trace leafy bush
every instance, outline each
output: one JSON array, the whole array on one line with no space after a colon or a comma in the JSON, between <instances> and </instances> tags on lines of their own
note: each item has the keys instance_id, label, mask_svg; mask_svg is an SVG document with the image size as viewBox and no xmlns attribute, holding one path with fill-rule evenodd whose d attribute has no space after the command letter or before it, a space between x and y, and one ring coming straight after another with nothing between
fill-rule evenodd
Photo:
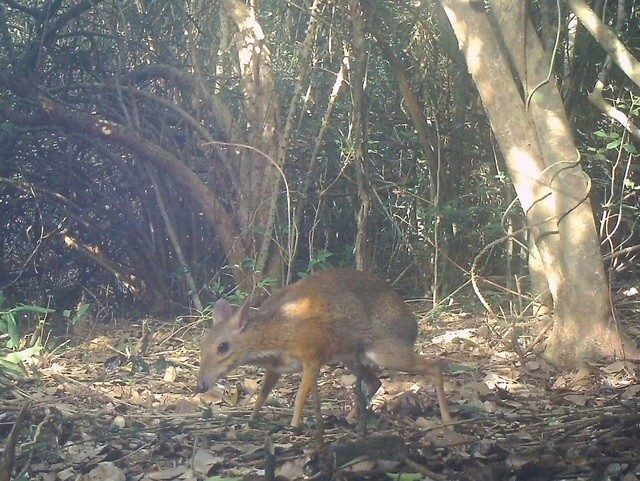
<instances>
[{"instance_id":1,"label":"leafy bush","mask_svg":"<svg viewBox=\"0 0 640 481\"><path fill-rule=\"evenodd\" d=\"M9 309L4 308L5 298L0 290L0 343L0 377L15 379L21 379L25 377L25 371L24 364L31 361L39 356L43 348L40 339L35 333L42 330L46 321L46 316L55 310L36 306L17 306ZM39 320L30 341L27 346L27 336L23 336L20 321L26 319L31 314L40 315Z\"/></svg>"}]
</instances>

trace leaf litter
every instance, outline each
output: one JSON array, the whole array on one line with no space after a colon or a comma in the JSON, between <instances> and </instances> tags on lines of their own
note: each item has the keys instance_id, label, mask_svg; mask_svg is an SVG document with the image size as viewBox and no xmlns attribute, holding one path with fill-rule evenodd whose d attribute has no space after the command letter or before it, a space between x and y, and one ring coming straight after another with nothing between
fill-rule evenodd
<instances>
[{"instance_id":1,"label":"leaf litter","mask_svg":"<svg viewBox=\"0 0 640 481\"><path fill-rule=\"evenodd\" d=\"M423 323L419 351L447 361L446 389L455 423L453 431L440 428L435 392L425 380L407 374L382 372L382 387L371 400L372 412L367 421L369 435L363 440L346 417L353 404L352 387L356 378L340 366L325 367L319 384L324 418L325 438L335 469L334 477L347 480L414 479L453 480L608 480L637 481L640 477L640 410L637 365L624 360L602 365L586 365L576 373L556 374L539 357L518 354L503 322L479 316L446 313L437 322ZM319 466L313 433L317 422L309 413L301 430L288 427L300 375L283 376L258 421L248 420L262 373L252 367L242 368L228 377L225 386L204 395L193 395L198 365L199 327L147 320L140 324L133 323L113 335L109 326L102 326L104 332L60 349L51 357L29 367L32 379L3 390L0 397L0 438L8 437L22 407L29 403L18 433L13 464L13 479L94 481L270 479L269 470L280 480L313 478ZM534 335L541 327L531 322L520 333Z\"/></svg>"}]
</instances>

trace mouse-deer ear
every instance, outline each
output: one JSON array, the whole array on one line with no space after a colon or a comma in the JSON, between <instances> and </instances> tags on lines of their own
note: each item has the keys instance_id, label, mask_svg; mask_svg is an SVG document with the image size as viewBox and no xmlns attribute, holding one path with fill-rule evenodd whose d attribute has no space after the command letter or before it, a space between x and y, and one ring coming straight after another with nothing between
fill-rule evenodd
<instances>
[{"instance_id":1,"label":"mouse-deer ear","mask_svg":"<svg viewBox=\"0 0 640 481\"><path fill-rule=\"evenodd\" d=\"M250 304L251 304L248 298L242 305L236 313L231 323L233 328L240 330L243 330L246 326L248 322L249 318Z\"/></svg>"},{"instance_id":2,"label":"mouse-deer ear","mask_svg":"<svg viewBox=\"0 0 640 481\"><path fill-rule=\"evenodd\" d=\"M214 325L228 320L232 317L233 313L232 309L229 303L226 299L220 299L214 304L212 313L213 321Z\"/></svg>"}]
</instances>

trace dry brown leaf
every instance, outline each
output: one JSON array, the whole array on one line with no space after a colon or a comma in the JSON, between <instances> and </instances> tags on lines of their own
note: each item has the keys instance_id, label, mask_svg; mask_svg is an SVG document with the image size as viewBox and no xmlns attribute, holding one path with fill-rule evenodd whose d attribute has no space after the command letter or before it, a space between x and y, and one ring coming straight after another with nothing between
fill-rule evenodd
<instances>
[{"instance_id":1,"label":"dry brown leaf","mask_svg":"<svg viewBox=\"0 0 640 481\"><path fill-rule=\"evenodd\" d=\"M76 465L89 465L103 459L103 454L100 453L104 450L102 446L78 445L72 445L68 447L67 452L69 456L69 460Z\"/></svg>"},{"instance_id":2,"label":"dry brown leaf","mask_svg":"<svg viewBox=\"0 0 640 481\"><path fill-rule=\"evenodd\" d=\"M156 471L147 474L143 479L146 479L154 481L163 481L175 479L186 473L189 469L188 467L183 465Z\"/></svg>"},{"instance_id":3,"label":"dry brown leaf","mask_svg":"<svg viewBox=\"0 0 640 481\"><path fill-rule=\"evenodd\" d=\"M192 461L192 465L195 472L199 474L206 475L212 467L221 463L224 461L224 457L220 456L216 456L209 451L205 449L198 449L195 454Z\"/></svg>"},{"instance_id":4,"label":"dry brown leaf","mask_svg":"<svg viewBox=\"0 0 640 481\"><path fill-rule=\"evenodd\" d=\"M533 371L540 369L541 365L539 361L534 361L527 361L525 364L525 366L528 370Z\"/></svg>"},{"instance_id":5,"label":"dry brown leaf","mask_svg":"<svg viewBox=\"0 0 640 481\"><path fill-rule=\"evenodd\" d=\"M572 395L568 395L564 396L564 400L565 399L576 405L580 406L584 406L588 403L591 398L588 396L584 395L570 394Z\"/></svg>"},{"instance_id":6,"label":"dry brown leaf","mask_svg":"<svg viewBox=\"0 0 640 481\"><path fill-rule=\"evenodd\" d=\"M640 384L636 384L629 387L625 389L621 396L621 398L627 400L627 399L631 399L637 397L637 396L640 391Z\"/></svg>"},{"instance_id":7,"label":"dry brown leaf","mask_svg":"<svg viewBox=\"0 0 640 481\"><path fill-rule=\"evenodd\" d=\"M166 382L174 382L177 376L176 367L171 365L169 365L165 370L164 377L163 375L163 380Z\"/></svg>"},{"instance_id":8,"label":"dry brown leaf","mask_svg":"<svg viewBox=\"0 0 640 481\"><path fill-rule=\"evenodd\" d=\"M476 330L471 328L466 328L453 331L448 331L440 336L436 336L431 339L431 343L438 344L450 343L456 341L463 342L469 344L470 346L474 346L478 343L478 339L476 335Z\"/></svg>"},{"instance_id":9,"label":"dry brown leaf","mask_svg":"<svg viewBox=\"0 0 640 481\"><path fill-rule=\"evenodd\" d=\"M194 402L190 399L179 399L175 406L174 411L176 413L183 414L194 413L199 411L200 409L199 405Z\"/></svg>"},{"instance_id":10,"label":"dry brown leaf","mask_svg":"<svg viewBox=\"0 0 640 481\"><path fill-rule=\"evenodd\" d=\"M616 361L612 363L603 367L602 366L602 370L610 373L620 373L627 370L630 367L632 370L633 368L631 364L624 361Z\"/></svg>"},{"instance_id":11,"label":"dry brown leaf","mask_svg":"<svg viewBox=\"0 0 640 481\"><path fill-rule=\"evenodd\" d=\"M75 479L77 477L77 473L73 467L69 467L69 468L63 470L58 473L57 476L58 481L67 481L71 479ZM54 480L56 479L54 474Z\"/></svg>"},{"instance_id":12,"label":"dry brown leaf","mask_svg":"<svg viewBox=\"0 0 640 481\"><path fill-rule=\"evenodd\" d=\"M304 467L306 463L305 459L302 457L291 459L286 461L281 465L276 468L276 475L288 480L302 479L305 478Z\"/></svg>"},{"instance_id":13,"label":"dry brown leaf","mask_svg":"<svg viewBox=\"0 0 640 481\"><path fill-rule=\"evenodd\" d=\"M367 456L363 456L352 460L345 466L340 469L351 472L357 472L372 471L376 467L377 461Z\"/></svg>"},{"instance_id":14,"label":"dry brown leaf","mask_svg":"<svg viewBox=\"0 0 640 481\"><path fill-rule=\"evenodd\" d=\"M87 474L78 476L77 481L126 481L126 474L112 462L102 462Z\"/></svg>"},{"instance_id":15,"label":"dry brown leaf","mask_svg":"<svg viewBox=\"0 0 640 481\"><path fill-rule=\"evenodd\" d=\"M426 442L438 447L458 446L469 443L471 442L473 438L456 432L450 429L443 427L430 431L424 434L422 441Z\"/></svg>"},{"instance_id":16,"label":"dry brown leaf","mask_svg":"<svg viewBox=\"0 0 640 481\"><path fill-rule=\"evenodd\" d=\"M350 387L354 385L356 381L356 376L352 374L345 374L340 376L340 381L343 386Z\"/></svg>"},{"instance_id":17,"label":"dry brown leaf","mask_svg":"<svg viewBox=\"0 0 640 481\"><path fill-rule=\"evenodd\" d=\"M511 470L515 471L519 470L524 466L528 464L534 463L536 460L534 456L519 454L515 453L511 453L504 462Z\"/></svg>"},{"instance_id":18,"label":"dry brown leaf","mask_svg":"<svg viewBox=\"0 0 640 481\"><path fill-rule=\"evenodd\" d=\"M199 478L200 479L192 469L188 469L185 473L181 474L179 477L180 480L191 481L199 481Z\"/></svg>"},{"instance_id":19,"label":"dry brown leaf","mask_svg":"<svg viewBox=\"0 0 640 481\"><path fill-rule=\"evenodd\" d=\"M117 427L122 429L122 428L126 427L127 423L124 416L120 415L118 415L112 420L112 424Z\"/></svg>"},{"instance_id":20,"label":"dry brown leaf","mask_svg":"<svg viewBox=\"0 0 640 481\"><path fill-rule=\"evenodd\" d=\"M416 418L415 424L419 429L429 430L438 428L442 426L442 422L436 419L421 417Z\"/></svg>"},{"instance_id":21,"label":"dry brown leaf","mask_svg":"<svg viewBox=\"0 0 640 481\"><path fill-rule=\"evenodd\" d=\"M483 382L491 389L499 388L510 392L519 388L519 384L515 381L520 375L520 373L512 369L504 369L503 372L499 372L491 371L487 373L483 379Z\"/></svg>"},{"instance_id":22,"label":"dry brown leaf","mask_svg":"<svg viewBox=\"0 0 640 481\"><path fill-rule=\"evenodd\" d=\"M227 392L223 397L225 403L232 407L237 406L240 399L240 395L241 391L238 386L234 386L229 388Z\"/></svg>"}]
</instances>

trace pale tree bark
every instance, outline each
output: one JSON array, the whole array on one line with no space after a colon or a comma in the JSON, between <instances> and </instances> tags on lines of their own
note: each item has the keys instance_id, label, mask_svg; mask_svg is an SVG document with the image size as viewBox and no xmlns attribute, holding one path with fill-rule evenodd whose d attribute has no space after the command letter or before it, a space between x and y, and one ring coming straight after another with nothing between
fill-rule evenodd
<instances>
[{"instance_id":1,"label":"pale tree bark","mask_svg":"<svg viewBox=\"0 0 640 481\"><path fill-rule=\"evenodd\" d=\"M317 135L313 142L313 152L307 164L307 168L303 183L298 190L293 225L296 229L300 226L305 208L308 202L309 192L311 188L314 175L316 173L320 158L321 153L321 149L330 126L331 120L341 94L345 90L346 62L342 62L341 66L336 75L331 92L328 99L326 108L321 121L321 125ZM317 215L323 197L321 192L320 197L317 204L314 209ZM309 234L311 242L313 235L313 230Z\"/></svg>"},{"instance_id":2,"label":"pale tree bark","mask_svg":"<svg viewBox=\"0 0 640 481\"><path fill-rule=\"evenodd\" d=\"M553 302L555 323L546 348L550 359L565 366L573 365L592 357L612 357L638 353L625 340L612 321L607 282L601 257L597 232L589 200L590 180L582 170L560 97L553 80L548 74L550 62L526 17L523 2L495 0L491 4L497 27L495 33L485 10L476 8L465 0L444 0L442 4L454 30L481 98L527 220ZM508 53L504 55L501 42L507 47Z\"/></svg>"},{"instance_id":3,"label":"pale tree bark","mask_svg":"<svg viewBox=\"0 0 640 481\"><path fill-rule=\"evenodd\" d=\"M65 230L60 233L65 244L92 261L95 262L121 282L125 288L135 295L140 295L145 294L146 288L143 282L125 267L116 262L111 260L109 256L105 254L100 247L93 245L87 245L80 240L72 236Z\"/></svg>"},{"instance_id":4,"label":"pale tree bark","mask_svg":"<svg viewBox=\"0 0 640 481\"><path fill-rule=\"evenodd\" d=\"M271 54L265 42L265 37L253 7L239 0L223 0L221 4L226 23L234 26L230 33L230 41L234 43L237 55L234 59L244 94L244 105L246 140L250 146L241 146L242 140L233 143L232 148L238 150L239 158L238 186L242 202L237 206L241 224L246 227L257 226L261 228L259 236L256 229L246 229L253 234L253 240L249 244L255 247L255 252L247 252L247 256L256 260L253 272L254 282L268 276L279 278L281 273L281 254L275 247L274 239L281 179L280 173L285 159L268 156L280 151L282 130L275 76L271 64ZM248 278L244 287L250 287Z\"/></svg>"},{"instance_id":5,"label":"pale tree bark","mask_svg":"<svg viewBox=\"0 0 640 481\"><path fill-rule=\"evenodd\" d=\"M292 97L284 119L281 118L276 75L272 67L271 54L265 42L263 30L257 19L257 3L248 4L239 0L223 0L222 5L223 24L229 26L228 41L221 46L220 56L228 55L228 45L234 43L237 54L233 60L244 92L244 113L246 117L246 125L230 137L238 154L238 188L240 192L239 221L244 226L258 227L261 231L250 244L255 246L255 252L246 255L255 259L255 270L246 274L253 274L253 283L267 276L281 279L283 272L283 253L286 257L288 268L284 276L285 283L289 280L292 257L295 250L294 225L290 209L291 201L283 172L289 151L290 142L305 91L309 86L310 81L309 70L313 64L311 57L321 24L318 20L318 13L325 1L315 0L309 9L309 21L304 42L301 47L299 63L301 67L298 73ZM276 238L278 222L288 225L286 242ZM286 214L281 216L283 192L287 195ZM237 148L244 142L252 148Z\"/></svg>"},{"instance_id":6,"label":"pale tree bark","mask_svg":"<svg viewBox=\"0 0 640 481\"><path fill-rule=\"evenodd\" d=\"M314 175L316 173L320 158L322 146L324 142L327 131L328 132L333 114L341 94L344 90L346 71L346 67L345 62L342 62L341 67L336 75L324 114L322 117L320 129L313 143L313 152L307 164L307 168L302 186L298 190L294 218L292 224L296 230L301 224L304 212L308 202L309 192L311 188ZM317 217L318 211L323 200L323 196L321 191L320 198L314 208ZM314 234L314 228L309 234L309 238L310 245Z\"/></svg>"}]
</instances>

